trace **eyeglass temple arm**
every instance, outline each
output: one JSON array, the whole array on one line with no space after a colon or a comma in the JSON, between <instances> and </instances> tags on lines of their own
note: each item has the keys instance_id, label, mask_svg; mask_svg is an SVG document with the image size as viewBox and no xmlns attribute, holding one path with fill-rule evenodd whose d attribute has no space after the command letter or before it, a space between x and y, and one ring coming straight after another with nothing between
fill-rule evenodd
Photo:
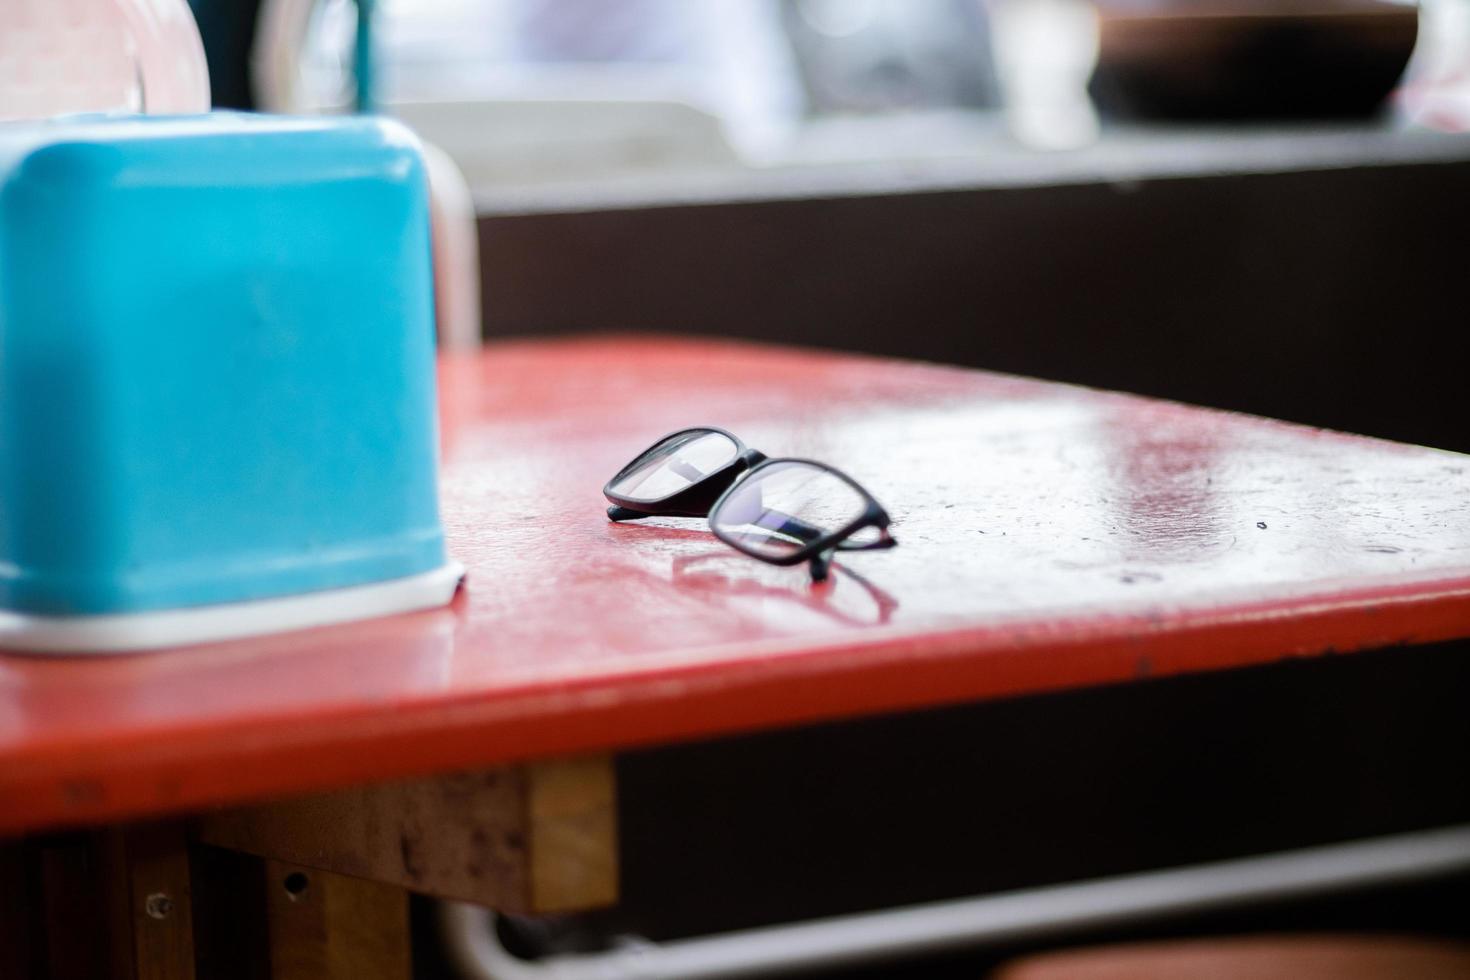
<instances>
[{"instance_id":1,"label":"eyeglass temple arm","mask_svg":"<svg viewBox=\"0 0 1470 980\"><path fill-rule=\"evenodd\" d=\"M782 518L782 524L776 528L768 529L773 534L781 534L807 542L815 541L824 535L822 530L798 519L775 511L767 511L767 515ZM812 556L809 562L810 579L815 583L824 581L828 578L835 548L829 548Z\"/></svg>"},{"instance_id":2,"label":"eyeglass temple arm","mask_svg":"<svg viewBox=\"0 0 1470 980\"><path fill-rule=\"evenodd\" d=\"M824 531L797 518L771 510L771 515L781 518L784 522L778 527L770 530L776 534L784 534L805 542L815 541L824 535ZM878 526L879 537L872 541L856 543L846 539L840 541L834 546L834 550L851 551L887 549L896 546L897 542L892 536L886 526Z\"/></svg>"},{"instance_id":3,"label":"eyeglass temple arm","mask_svg":"<svg viewBox=\"0 0 1470 980\"><path fill-rule=\"evenodd\" d=\"M782 523L775 527L768 527L762 523L756 525L774 535L784 535L805 542L812 542L822 537L824 533L821 529L792 516L773 510L767 510L762 517L772 517L780 519Z\"/></svg>"},{"instance_id":4,"label":"eyeglass temple arm","mask_svg":"<svg viewBox=\"0 0 1470 980\"><path fill-rule=\"evenodd\" d=\"M879 525L879 538L868 542L856 543L845 539L837 544L837 550L848 551L879 550L895 547L898 543L892 536L887 527Z\"/></svg>"},{"instance_id":5,"label":"eyeglass temple arm","mask_svg":"<svg viewBox=\"0 0 1470 980\"><path fill-rule=\"evenodd\" d=\"M828 578L831 565L837 551L842 550L854 551L859 550L874 550L890 548L897 544L896 540L890 535L886 527L880 527L880 536L878 540L863 544L852 544L846 541L839 542L832 548L813 556L809 565L812 582L822 582Z\"/></svg>"},{"instance_id":6,"label":"eyeglass temple arm","mask_svg":"<svg viewBox=\"0 0 1470 980\"><path fill-rule=\"evenodd\" d=\"M799 519L776 511L767 511L767 515L781 519L782 523L774 528L762 528L772 535L781 534L806 542L811 542L820 538L825 534L822 530ZM894 547L897 543L886 526L879 526L879 537L875 540L862 543L854 543L845 539L836 543L826 554L829 562L833 551L847 551L878 550Z\"/></svg>"}]
</instances>

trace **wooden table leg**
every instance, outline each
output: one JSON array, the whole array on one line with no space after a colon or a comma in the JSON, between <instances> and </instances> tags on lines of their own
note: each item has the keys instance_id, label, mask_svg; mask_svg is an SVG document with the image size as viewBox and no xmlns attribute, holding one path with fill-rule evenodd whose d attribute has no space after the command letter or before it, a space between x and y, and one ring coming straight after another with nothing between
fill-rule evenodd
<instances>
[{"instance_id":1,"label":"wooden table leg","mask_svg":"<svg viewBox=\"0 0 1470 980\"><path fill-rule=\"evenodd\" d=\"M185 828L176 824L118 828L0 844L0 980L98 980L192 980L196 976L195 911L203 913L202 960L211 979L264 980L408 980L412 974L407 893L403 888L288 863L240 855L213 862L207 852L193 869ZM200 896L195 895L194 876L199 876ZM196 896L207 903L196 911Z\"/></svg>"},{"instance_id":2,"label":"wooden table leg","mask_svg":"<svg viewBox=\"0 0 1470 980\"><path fill-rule=\"evenodd\" d=\"M198 975L231 980L408 980L412 973L408 909L409 891L478 902L504 911L545 913L587 910L614 903L618 888L615 780L609 757L543 761L494 771L440 776L210 814L189 823L139 824L0 844L0 980L35 976L53 980L193 980Z\"/></svg>"},{"instance_id":3,"label":"wooden table leg","mask_svg":"<svg viewBox=\"0 0 1470 980\"><path fill-rule=\"evenodd\" d=\"M204 815L198 823L199 841L216 847L344 875L391 884L416 893L467 901L504 911L537 914L580 911L613 905L618 895L616 788L611 758L597 757L544 761L503 769L368 786Z\"/></svg>"},{"instance_id":4,"label":"wooden table leg","mask_svg":"<svg viewBox=\"0 0 1470 980\"><path fill-rule=\"evenodd\" d=\"M0 934L0 977L93 980L99 976L123 980L192 980L196 977L188 837L180 824L158 824L65 834L19 841L0 847Z\"/></svg>"},{"instance_id":5,"label":"wooden table leg","mask_svg":"<svg viewBox=\"0 0 1470 980\"><path fill-rule=\"evenodd\" d=\"M109 846L123 879L136 980L192 980L195 976L192 894L188 842L184 829L175 825L109 832Z\"/></svg>"},{"instance_id":6,"label":"wooden table leg","mask_svg":"<svg viewBox=\"0 0 1470 980\"><path fill-rule=\"evenodd\" d=\"M266 880L266 910L272 980L409 980L411 973L408 894L400 887L273 860L262 861Z\"/></svg>"}]
</instances>

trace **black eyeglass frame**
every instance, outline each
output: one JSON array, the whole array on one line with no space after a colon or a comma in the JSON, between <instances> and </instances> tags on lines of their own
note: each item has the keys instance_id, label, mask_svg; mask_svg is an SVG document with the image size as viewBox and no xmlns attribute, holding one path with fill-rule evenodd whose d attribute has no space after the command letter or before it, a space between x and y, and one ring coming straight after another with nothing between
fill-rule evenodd
<instances>
[{"instance_id":1,"label":"black eyeglass frame","mask_svg":"<svg viewBox=\"0 0 1470 980\"><path fill-rule=\"evenodd\" d=\"M608 518L616 522L654 516L708 517L717 501L749 470L767 460L763 453L749 448L738 438L726 430L710 426L698 426L674 431L662 437L637 455L606 483L602 494L613 505L608 508ZM641 461L660 446L679 436L694 433L714 433L729 439L736 447L736 455L730 462L688 486L655 500L640 500L616 494L611 488L637 467Z\"/></svg>"},{"instance_id":2,"label":"black eyeglass frame","mask_svg":"<svg viewBox=\"0 0 1470 980\"><path fill-rule=\"evenodd\" d=\"M823 532L792 553L773 555L747 546L710 520L710 529L716 538L744 554L773 565L788 566L810 561L813 581L825 580L834 551L878 551L896 546L897 542L889 532L891 518L869 491L851 477L826 463L799 457L768 457L760 451L748 448L738 437L719 427L701 426L677 430L666 435L638 454L603 487L604 496L612 504L607 511L609 519L615 522L658 516L710 518L737 488L762 470L780 464L798 464L824 471L849 485L864 501L864 509L859 515L835 531ZM611 488L639 465L650 453L681 434L716 433L729 439L737 449L732 461L688 486L656 500L637 500L615 493ZM879 538L869 542L851 542L851 536L869 527L878 528Z\"/></svg>"}]
</instances>

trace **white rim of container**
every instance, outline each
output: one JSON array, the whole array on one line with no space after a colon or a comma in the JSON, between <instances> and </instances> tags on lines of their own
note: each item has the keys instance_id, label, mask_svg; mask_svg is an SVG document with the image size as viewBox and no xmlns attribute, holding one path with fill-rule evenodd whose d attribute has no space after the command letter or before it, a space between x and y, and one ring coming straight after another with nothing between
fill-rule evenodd
<instances>
[{"instance_id":1,"label":"white rim of container","mask_svg":"<svg viewBox=\"0 0 1470 980\"><path fill-rule=\"evenodd\" d=\"M41 655L103 655L145 651L260 636L435 608L449 604L466 573L462 565L451 561L437 569L399 579L272 598L186 608L127 613L71 616L47 616L0 610L0 651Z\"/></svg>"}]
</instances>

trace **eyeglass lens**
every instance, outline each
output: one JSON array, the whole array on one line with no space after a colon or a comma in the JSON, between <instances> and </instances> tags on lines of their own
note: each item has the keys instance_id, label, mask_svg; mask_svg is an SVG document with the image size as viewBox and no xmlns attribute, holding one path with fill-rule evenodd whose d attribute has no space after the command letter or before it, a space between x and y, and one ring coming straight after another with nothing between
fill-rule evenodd
<instances>
[{"instance_id":1,"label":"eyeglass lens","mask_svg":"<svg viewBox=\"0 0 1470 980\"><path fill-rule=\"evenodd\" d=\"M776 557L796 552L818 538L841 530L862 516L867 506L865 498L846 481L822 468L799 462L778 462L765 466L734 487L710 518L710 523L752 553Z\"/></svg>"},{"instance_id":2,"label":"eyeglass lens","mask_svg":"<svg viewBox=\"0 0 1470 980\"><path fill-rule=\"evenodd\" d=\"M732 462L738 454L738 447L727 435L709 430L695 430L673 435L655 446L638 459L609 487L612 492L630 500L655 501L667 497L696 483Z\"/></svg>"}]
</instances>

